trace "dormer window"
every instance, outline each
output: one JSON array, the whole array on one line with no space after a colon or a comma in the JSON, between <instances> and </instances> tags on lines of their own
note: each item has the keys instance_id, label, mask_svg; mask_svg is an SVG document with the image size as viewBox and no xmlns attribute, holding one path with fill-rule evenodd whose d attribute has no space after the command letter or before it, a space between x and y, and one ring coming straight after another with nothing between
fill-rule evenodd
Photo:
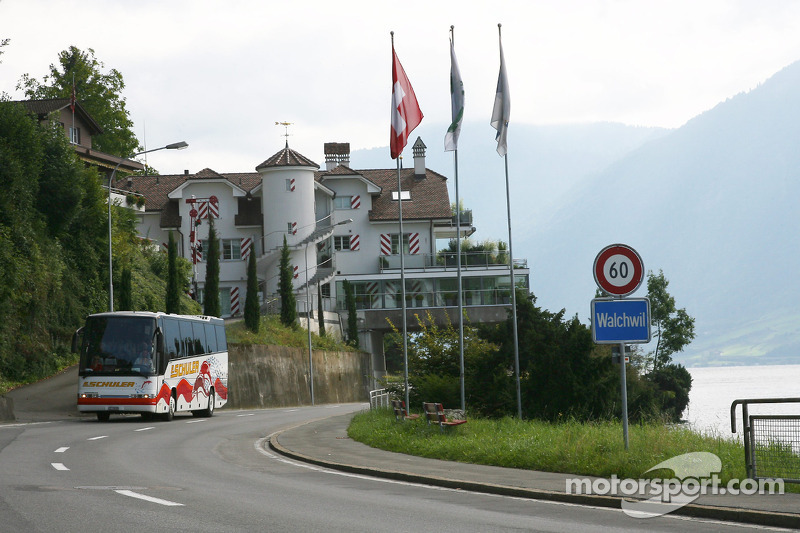
<instances>
[{"instance_id":1,"label":"dormer window","mask_svg":"<svg viewBox=\"0 0 800 533\"><path fill-rule=\"evenodd\" d=\"M404 191L400 191L400 195L402 200L405 201L409 201L411 200L411 196L410 191L402 190ZM397 202L398 198L398 191L392 191L392 200Z\"/></svg>"},{"instance_id":2,"label":"dormer window","mask_svg":"<svg viewBox=\"0 0 800 533\"><path fill-rule=\"evenodd\" d=\"M80 144L80 128L76 127L70 127L69 130L69 134L70 142L73 144Z\"/></svg>"}]
</instances>

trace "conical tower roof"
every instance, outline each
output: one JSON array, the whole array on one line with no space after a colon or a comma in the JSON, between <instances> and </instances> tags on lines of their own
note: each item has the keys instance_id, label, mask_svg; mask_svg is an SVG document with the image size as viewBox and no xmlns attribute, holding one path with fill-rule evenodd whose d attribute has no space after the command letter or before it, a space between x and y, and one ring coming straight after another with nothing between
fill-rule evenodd
<instances>
[{"instance_id":1,"label":"conical tower roof","mask_svg":"<svg viewBox=\"0 0 800 533\"><path fill-rule=\"evenodd\" d=\"M275 154L256 167L257 172L267 168L276 167L295 167L299 166L306 167L311 167L318 170L319 165L294 150L290 149L287 141L285 148Z\"/></svg>"}]
</instances>

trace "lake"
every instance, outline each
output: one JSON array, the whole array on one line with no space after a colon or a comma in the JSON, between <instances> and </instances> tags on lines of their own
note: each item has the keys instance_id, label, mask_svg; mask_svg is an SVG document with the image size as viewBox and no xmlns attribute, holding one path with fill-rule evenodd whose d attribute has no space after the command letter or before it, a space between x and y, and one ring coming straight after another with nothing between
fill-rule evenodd
<instances>
[{"instance_id":1,"label":"lake","mask_svg":"<svg viewBox=\"0 0 800 533\"><path fill-rule=\"evenodd\" d=\"M731 433L730 404L737 399L776 398L800 398L800 365L777 365L771 366L715 367L687 368L693 378L689 406L682 416L694 429L728 438L741 436L741 406L736 408L737 434ZM752 405L748 407L749 414L800 414L800 403L792 404Z\"/></svg>"}]
</instances>

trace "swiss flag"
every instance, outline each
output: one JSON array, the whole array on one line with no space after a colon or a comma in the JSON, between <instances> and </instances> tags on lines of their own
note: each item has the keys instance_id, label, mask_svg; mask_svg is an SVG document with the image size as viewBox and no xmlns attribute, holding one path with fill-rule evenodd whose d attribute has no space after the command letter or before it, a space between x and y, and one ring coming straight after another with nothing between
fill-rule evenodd
<instances>
[{"instance_id":1,"label":"swiss flag","mask_svg":"<svg viewBox=\"0 0 800 533\"><path fill-rule=\"evenodd\" d=\"M392 160L398 158L406 145L410 134L421 122L423 115L420 109L413 89L396 54L392 43L393 62L392 67L393 88L392 95L391 128L390 148Z\"/></svg>"}]
</instances>

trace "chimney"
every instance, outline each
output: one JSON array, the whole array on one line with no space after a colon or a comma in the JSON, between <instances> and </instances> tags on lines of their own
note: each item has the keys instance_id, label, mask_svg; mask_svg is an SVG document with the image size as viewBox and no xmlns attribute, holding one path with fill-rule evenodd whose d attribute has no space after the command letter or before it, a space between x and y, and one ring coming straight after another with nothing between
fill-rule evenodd
<instances>
[{"instance_id":1,"label":"chimney","mask_svg":"<svg viewBox=\"0 0 800 533\"><path fill-rule=\"evenodd\" d=\"M187 169L184 170L184 175L187 176L189 175L189 170Z\"/></svg>"},{"instance_id":2,"label":"chimney","mask_svg":"<svg viewBox=\"0 0 800 533\"><path fill-rule=\"evenodd\" d=\"M425 154L426 146L421 139L421 137L418 137L412 148L414 160L414 172L416 177L424 178L426 174L425 159Z\"/></svg>"},{"instance_id":3,"label":"chimney","mask_svg":"<svg viewBox=\"0 0 800 533\"><path fill-rule=\"evenodd\" d=\"M346 166L350 166L350 147L349 143L344 143L330 142L324 144L326 171L331 171L339 165L341 164Z\"/></svg>"}]
</instances>

